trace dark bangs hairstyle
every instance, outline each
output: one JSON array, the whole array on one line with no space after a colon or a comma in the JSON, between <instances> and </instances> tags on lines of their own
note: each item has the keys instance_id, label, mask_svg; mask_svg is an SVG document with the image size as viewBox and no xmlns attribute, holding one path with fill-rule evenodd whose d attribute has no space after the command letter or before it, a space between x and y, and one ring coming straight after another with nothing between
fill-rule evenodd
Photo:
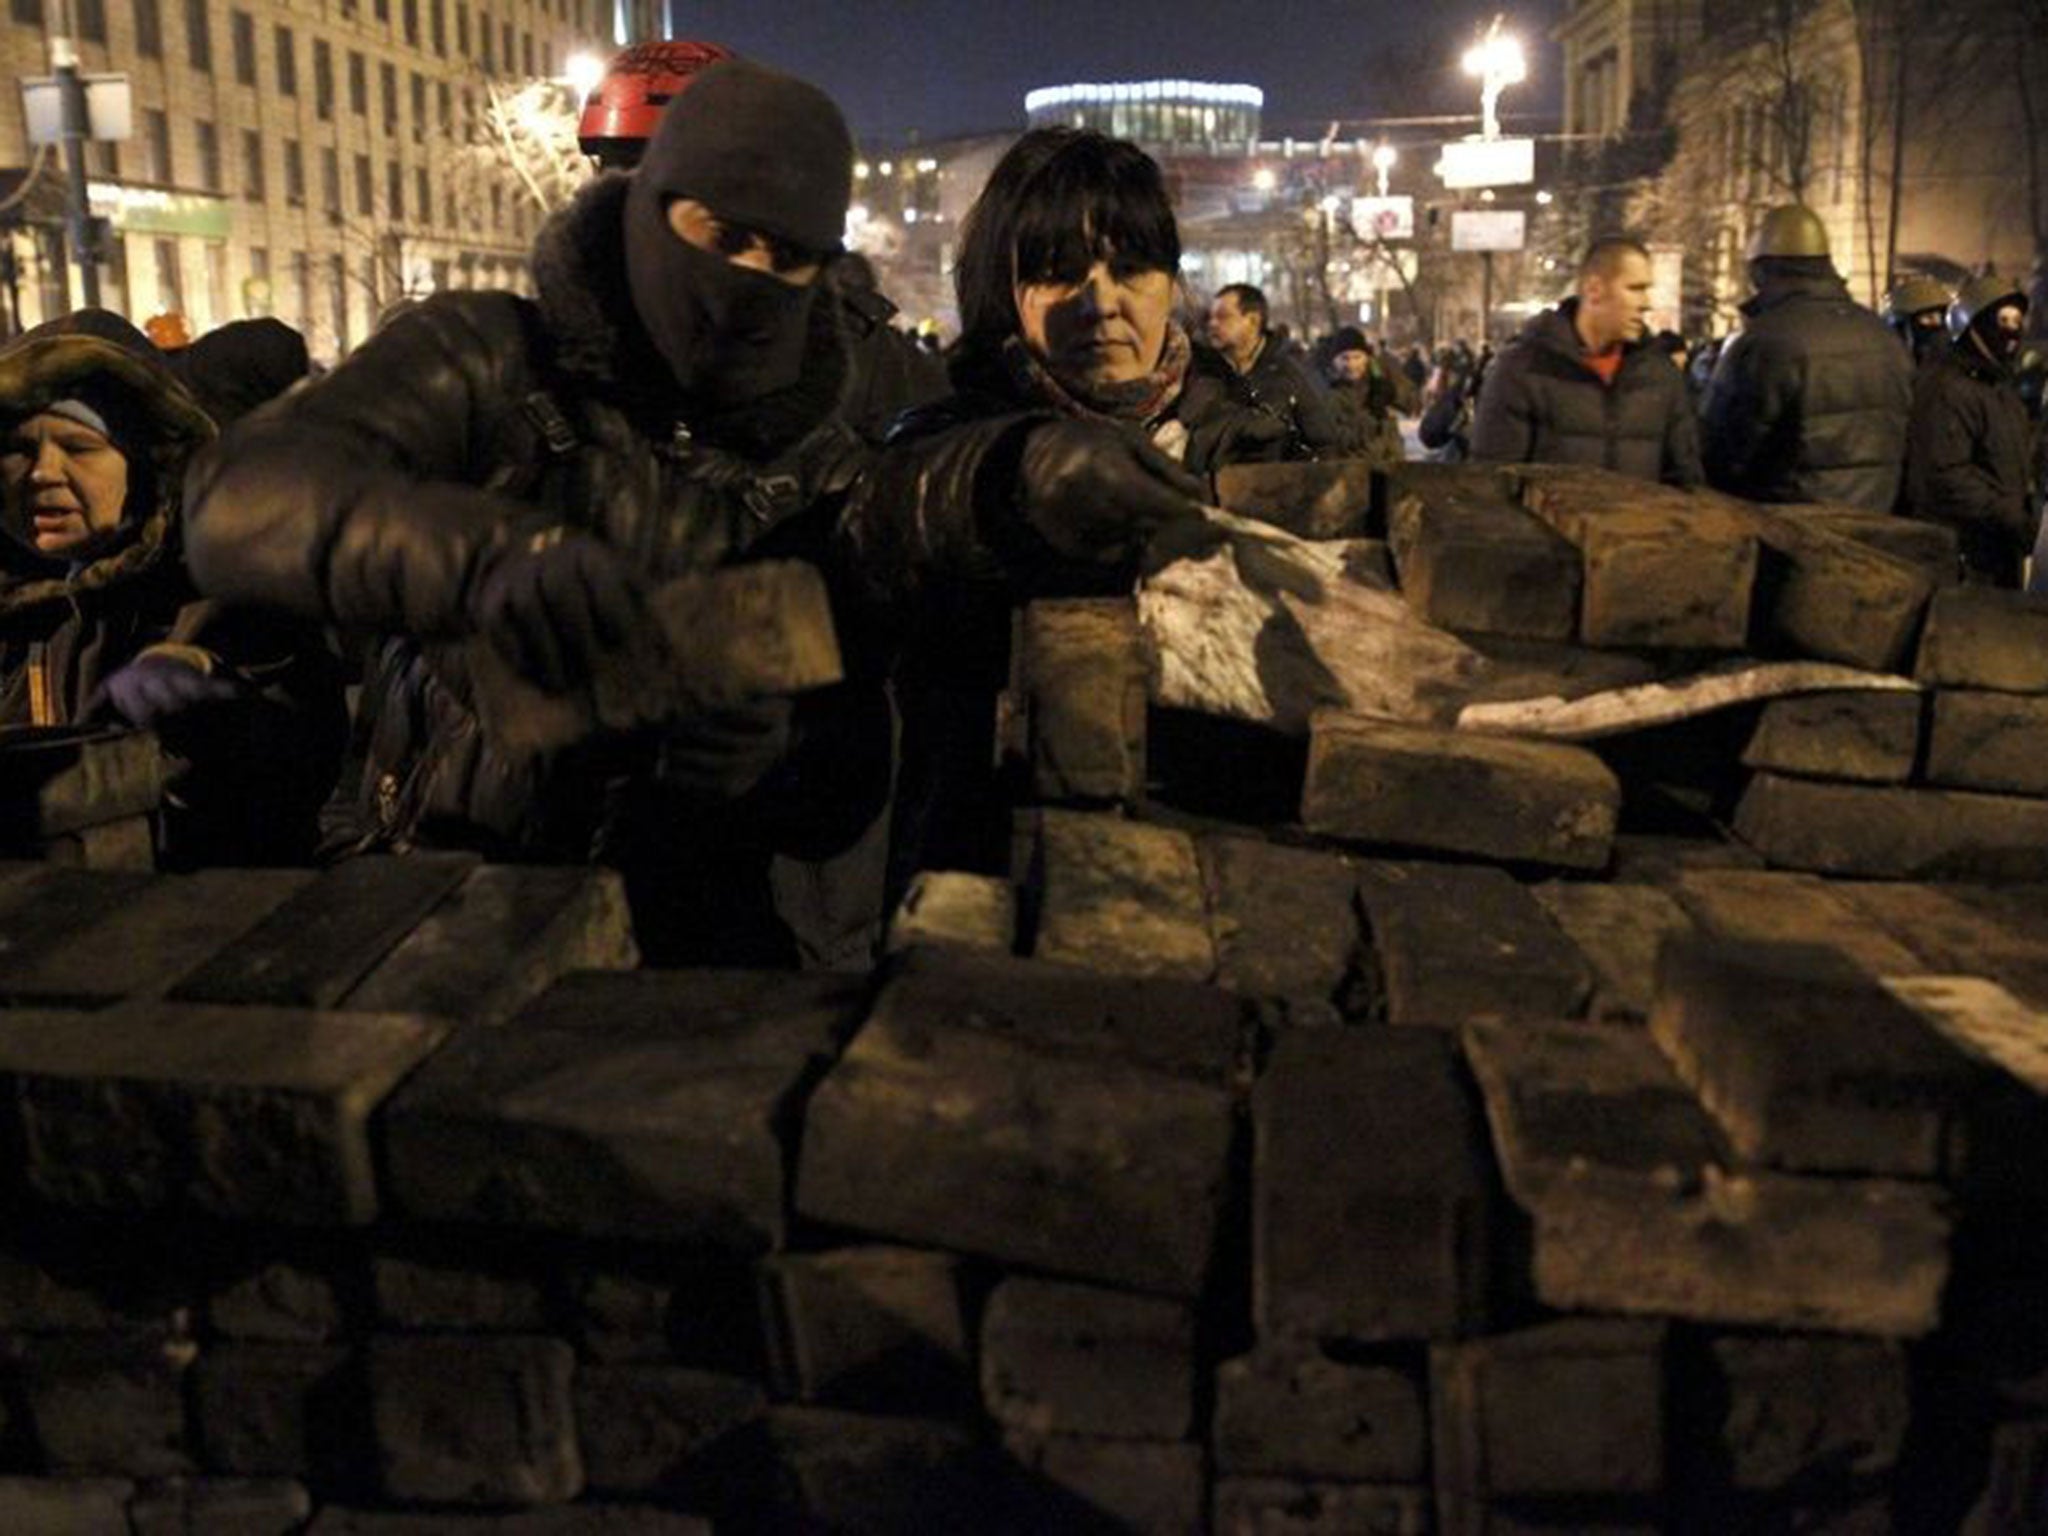
<instances>
[{"instance_id":1,"label":"dark bangs hairstyle","mask_svg":"<svg viewBox=\"0 0 2048 1536\"><path fill-rule=\"evenodd\" d=\"M1134 269L1178 272L1181 254L1179 233L1158 164L1134 144L1088 130L1052 126L1027 132L1003 156L966 219L955 276L964 350L996 346L1019 329L1013 285L1037 281L1078 281L1099 257Z\"/></svg>"}]
</instances>

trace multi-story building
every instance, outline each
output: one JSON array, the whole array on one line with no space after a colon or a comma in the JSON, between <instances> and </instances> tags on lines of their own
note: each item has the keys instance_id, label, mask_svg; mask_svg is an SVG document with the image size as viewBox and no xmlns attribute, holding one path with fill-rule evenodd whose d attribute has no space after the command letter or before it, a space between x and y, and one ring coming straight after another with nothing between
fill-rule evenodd
<instances>
[{"instance_id":1,"label":"multi-story building","mask_svg":"<svg viewBox=\"0 0 2048 1536\"><path fill-rule=\"evenodd\" d=\"M183 312L195 333L235 318L272 314L305 331L315 356L333 358L367 335L379 314L396 301L446 287L525 287L525 254L543 211L490 130L489 106L523 84L558 76L573 49L608 45L626 19L609 0L8 0L0 47L17 77L46 74L52 35L74 39L84 73L125 73L131 86L132 134L124 142L92 142L87 153L93 210L113 226L100 268L101 302L138 320L165 310ZM28 145L21 98L0 99L0 164L18 168L0 186L13 201L0 214L0 274L12 282L8 321L25 328L78 302L77 268L64 260L61 157Z\"/></svg>"}]
</instances>

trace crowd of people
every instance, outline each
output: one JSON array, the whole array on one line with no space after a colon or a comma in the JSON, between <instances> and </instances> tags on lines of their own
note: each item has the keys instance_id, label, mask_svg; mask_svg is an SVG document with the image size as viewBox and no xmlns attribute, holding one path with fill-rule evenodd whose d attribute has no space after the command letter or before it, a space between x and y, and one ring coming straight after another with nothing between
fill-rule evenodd
<instances>
[{"instance_id":1,"label":"crowd of people","mask_svg":"<svg viewBox=\"0 0 2048 1536\"><path fill-rule=\"evenodd\" d=\"M1003 156L963 229L955 274L962 330L941 368L899 329L872 277L841 251L854 151L840 110L816 87L719 50L705 55L643 134L605 133L608 166L541 232L531 259L536 296L450 291L398 308L366 343L322 377L276 321L229 327L167 354L117 316L81 311L0 348L0 725L154 728L174 766L162 854L169 864L277 862L452 845L507 859L605 863L623 873L642 950L653 963L866 965L892 898L917 867L1000 867L1007 838L992 767L1012 608L1032 596L1124 593L1143 571L1219 543L1207 477L1228 464L1334 455L1400 458L1402 419L1420 415L1422 442L1479 459L1557 459L1777 500L1839 499L1957 522L1974 578L2016 582L2033 492L2007 463L2027 434L2007 408L2020 297L1966 287L1913 387L1905 347L1844 293L1821 252L1760 249L1752 321L1723 352L1700 407L1668 350L1646 343L1648 257L1625 238L1596 243L1569 298L1497 355L1396 353L1345 327L1306 350L1279 334L1260 290L1233 284L1198 312L1184 298L1179 234L1161 169L1137 146L1078 129L1034 129ZM500 738L480 695L503 672L545 695L574 695L608 667L673 663L649 603L670 579L760 560L802 560L822 574L845 663L842 682L811 693L663 712L538 753ZM347 761L359 786L340 817L331 792Z\"/></svg>"}]
</instances>

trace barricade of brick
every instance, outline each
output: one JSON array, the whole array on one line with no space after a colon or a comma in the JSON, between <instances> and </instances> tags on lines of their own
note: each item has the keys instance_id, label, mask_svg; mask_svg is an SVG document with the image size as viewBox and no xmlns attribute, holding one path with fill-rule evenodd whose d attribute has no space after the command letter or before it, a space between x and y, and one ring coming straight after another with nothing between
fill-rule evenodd
<instances>
[{"instance_id":1,"label":"barricade of brick","mask_svg":"<svg viewBox=\"0 0 2048 1536\"><path fill-rule=\"evenodd\" d=\"M2032 796L2048 796L2048 696L1941 689L1932 700L1926 775L1929 782L1942 786Z\"/></svg>"},{"instance_id":2,"label":"barricade of brick","mask_svg":"<svg viewBox=\"0 0 2048 1536\"><path fill-rule=\"evenodd\" d=\"M1378 965L1386 1017L1390 1023L1453 1027L1473 1017L1564 1018L1583 1011L1592 983L1586 959L1530 892L1502 870L1480 866L1373 860L1360 865L1358 891Z\"/></svg>"},{"instance_id":3,"label":"barricade of brick","mask_svg":"<svg viewBox=\"0 0 2048 1536\"><path fill-rule=\"evenodd\" d=\"M1417 616L1444 629L1563 641L1577 635L1581 563L1578 549L1500 490L1492 494L1404 487L1395 492L1389 506L1389 543L1405 599Z\"/></svg>"},{"instance_id":4,"label":"barricade of brick","mask_svg":"<svg viewBox=\"0 0 2048 1536\"><path fill-rule=\"evenodd\" d=\"M1153 667L1149 646L1131 599L1034 602L1022 614L1017 669L1026 716L1033 797L1039 801L1136 804L1144 794L1146 710Z\"/></svg>"},{"instance_id":5,"label":"barricade of brick","mask_svg":"<svg viewBox=\"0 0 2048 1536\"><path fill-rule=\"evenodd\" d=\"M761 1266L771 1381L784 1398L848 1408L938 1411L974 1401L976 1385L958 1258L947 1253L876 1245L770 1257Z\"/></svg>"},{"instance_id":6,"label":"barricade of brick","mask_svg":"<svg viewBox=\"0 0 2048 1536\"><path fill-rule=\"evenodd\" d=\"M1207 921L1201 874L1192 838L1176 829L1127 821L1113 816L1046 809L1029 818L1037 831L1033 867L1040 886L1034 955L1040 959L1114 974L1172 977L1205 982L1215 973L1216 956Z\"/></svg>"},{"instance_id":7,"label":"barricade of brick","mask_svg":"<svg viewBox=\"0 0 2048 1536\"><path fill-rule=\"evenodd\" d=\"M1417 1484L1426 1476L1430 1440L1423 1386L1415 1371L1395 1364L1354 1364L1330 1358L1314 1348L1264 1351L1223 1362L1216 1374L1212 1452L1220 1476L1257 1476L1388 1484Z\"/></svg>"},{"instance_id":8,"label":"barricade of brick","mask_svg":"<svg viewBox=\"0 0 2048 1536\"><path fill-rule=\"evenodd\" d=\"M2048 600L2032 594L1970 584L1939 592L1932 600L1918 654L1917 675L1922 682L1939 688L1980 689L2017 693L2048 693Z\"/></svg>"},{"instance_id":9,"label":"barricade of brick","mask_svg":"<svg viewBox=\"0 0 2048 1536\"><path fill-rule=\"evenodd\" d=\"M1349 862L1332 853L1284 847L1249 838L1219 836L1201 838L1198 848L1217 960L1217 983L1250 996L1279 996L1332 1000L1358 971L1363 941L1355 904L1356 875Z\"/></svg>"},{"instance_id":10,"label":"barricade of brick","mask_svg":"<svg viewBox=\"0 0 2048 1536\"><path fill-rule=\"evenodd\" d=\"M1846 690L1775 699L1766 705L1741 760L1749 768L1808 777L1881 784L1904 784L1912 778L1918 761L1924 701L1918 691Z\"/></svg>"},{"instance_id":11,"label":"barricade of brick","mask_svg":"<svg viewBox=\"0 0 2048 1536\"><path fill-rule=\"evenodd\" d=\"M1870 878L2036 880L2048 875L2048 800L1916 787L1900 788L1807 781L1774 774L1758 774L1744 793L1735 817L1735 832L1774 865L1832 875Z\"/></svg>"},{"instance_id":12,"label":"barricade of brick","mask_svg":"<svg viewBox=\"0 0 2048 1536\"><path fill-rule=\"evenodd\" d=\"M380 1483L386 1495L403 1502L490 1505L566 1503L581 1491L584 1477L569 1387L575 1358L566 1343L545 1337L456 1338L391 1337L374 1340L368 1354L369 1395Z\"/></svg>"},{"instance_id":13,"label":"barricade of brick","mask_svg":"<svg viewBox=\"0 0 2048 1536\"><path fill-rule=\"evenodd\" d=\"M1657 954L1668 939L1692 931L1692 921L1669 893L1654 886L1570 881L1547 881L1530 892L1582 955L1594 981L1585 1014L1595 1021L1639 1021L1647 1019L1654 994Z\"/></svg>"},{"instance_id":14,"label":"barricade of brick","mask_svg":"<svg viewBox=\"0 0 2048 1536\"><path fill-rule=\"evenodd\" d=\"M1272 523L1306 538L1331 539L1378 535L1384 528L1384 518L1375 517L1375 470L1367 459L1343 458L1307 462L1229 465L1215 475L1217 503L1231 511Z\"/></svg>"}]
</instances>

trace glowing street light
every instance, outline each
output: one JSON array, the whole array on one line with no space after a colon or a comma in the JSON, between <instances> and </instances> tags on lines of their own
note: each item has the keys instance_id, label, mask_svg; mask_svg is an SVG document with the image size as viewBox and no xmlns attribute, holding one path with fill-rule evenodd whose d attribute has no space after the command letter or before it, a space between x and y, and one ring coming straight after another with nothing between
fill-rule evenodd
<instances>
[{"instance_id":1,"label":"glowing street light","mask_svg":"<svg viewBox=\"0 0 2048 1536\"><path fill-rule=\"evenodd\" d=\"M1500 93L1506 86L1521 83L1527 79L1527 65L1520 41L1501 30L1502 18L1496 15L1484 36L1463 55L1462 66L1465 73L1480 79L1482 86L1482 136L1487 139L1500 138L1500 129L1497 108Z\"/></svg>"},{"instance_id":2,"label":"glowing street light","mask_svg":"<svg viewBox=\"0 0 2048 1536\"><path fill-rule=\"evenodd\" d=\"M604 59L591 51L578 51L569 56L564 64L565 77L580 100L589 96L602 81L606 67Z\"/></svg>"},{"instance_id":3,"label":"glowing street light","mask_svg":"<svg viewBox=\"0 0 2048 1536\"><path fill-rule=\"evenodd\" d=\"M1262 192L1272 192L1277 186L1277 174L1269 167L1261 167L1255 171L1252 180L1255 189Z\"/></svg>"},{"instance_id":4,"label":"glowing street light","mask_svg":"<svg viewBox=\"0 0 2048 1536\"><path fill-rule=\"evenodd\" d=\"M1398 153L1391 145L1381 144L1375 148L1372 154L1371 162L1377 174L1377 186L1378 194L1382 199L1388 196L1389 176L1392 169L1398 161Z\"/></svg>"}]
</instances>

